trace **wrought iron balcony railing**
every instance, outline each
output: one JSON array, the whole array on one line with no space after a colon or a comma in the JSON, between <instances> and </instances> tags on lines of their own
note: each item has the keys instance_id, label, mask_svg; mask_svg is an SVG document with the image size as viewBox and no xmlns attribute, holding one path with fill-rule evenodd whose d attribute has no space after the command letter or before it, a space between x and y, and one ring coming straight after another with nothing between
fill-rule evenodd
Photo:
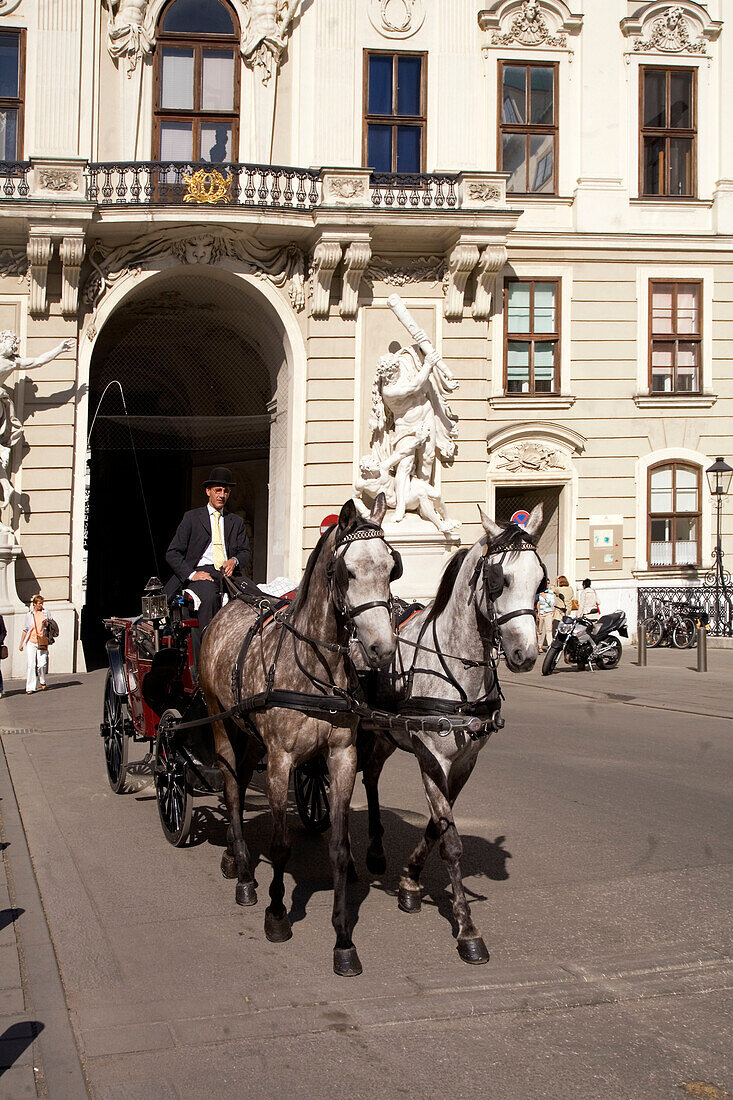
<instances>
[{"instance_id":1,"label":"wrought iron balcony railing","mask_svg":"<svg viewBox=\"0 0 733 1100\"><path fill-rule=\"evenodd\" d=\"M0 162L0 196L7 200L86 202L101 207L144 207L198 205L308 212L318 209L349 208L362 213L479 210L506 206L505 175L485 172L406 174L371 173L365 168L303 168L274 165L165 162L97 162L40 160L31 162Z\"/></svg>"}]
</instances>

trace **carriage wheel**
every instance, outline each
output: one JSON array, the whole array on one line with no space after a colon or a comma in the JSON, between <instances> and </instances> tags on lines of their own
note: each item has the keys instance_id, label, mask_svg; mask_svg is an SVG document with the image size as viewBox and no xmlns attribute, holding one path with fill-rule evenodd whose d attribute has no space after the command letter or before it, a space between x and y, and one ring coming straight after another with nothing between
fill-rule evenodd
<instances>
[{"instance_id":1,"label":"carriage wheel","mask_svg":"<svg viewBox=\"0 0 733 1100\"><path fill-rule=\"evenodd\" d=\"M323 757L319 755L294 769L294 791L298 811L305 828L312 833L322 833L330 827L331 822L330 817L329 794L330 783L326 763Z\"/></svg>"},{"instance_id":2,"label":"carriage wheel","mask_svg":"<svg viewBox=\"0 0 733 1100\"><path fill-rule=\"evenodd\" d=\"M101 727L101 733L103 738L106 768L109 783L113 792L117 794L123 793L126 786L129 743L130 738L125 729L125 723L128 716L127 698L115 693L111 670L108 670L105 683L103 711L103 721Z\"/></svg>"},{"instance_id":3,"label":"carriage wheel","mask_svg":"<svg viewBox=\"0 0 733 1100\"><path fill-rule=\"evenodd\" d=\"M154 779L158 809L163 832L169 843L176 847L183 846L189 837L193 810L193 795L188 779L187 764L176 743L175 726L181 719L180 711L169 709L161 716L155 746Z\"/></svg>"}]
</instances>

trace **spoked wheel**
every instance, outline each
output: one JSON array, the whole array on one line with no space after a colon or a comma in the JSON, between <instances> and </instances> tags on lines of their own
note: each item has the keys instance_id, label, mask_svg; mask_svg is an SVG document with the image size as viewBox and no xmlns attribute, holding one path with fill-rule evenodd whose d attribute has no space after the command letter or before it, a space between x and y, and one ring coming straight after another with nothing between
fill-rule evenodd
<instances>
[{"instance_id":1,"label":"spoked wheel","mask_svg":"<svg viewBox=\"0 0 733 1100\"><path fill-rule=\"evenodd\" d=\"M193 796L188 779L186 761L176 743L175 726L181 719L180 711L169 709L161 717L155 745L154 778L158 809L163 832L169 843L177 847L183 846L189 837L193 808Z\"/></svg>"},{"instance_id":2,"label":"spoked wheel","mask_svg":"<svg viewBox=\"0 0 733 1100\"><path fill-rule=\"evenodd\" d=\"M328 829L331 823L330 816L329 794L330 782L325 759L319 754L294 770L294 789L297 807L302 821L307 830L313 833L321 833Z\"/></svg>"},{"instance_id":3,"label":"spoked wheel","mask_svg":"<svg viewBox=\"0 0 733 1100\"><path fill-rule=\"evenodd\" d=\"M653 648L659 645L662 639L664 633L662 624L658 619L652 618L645 618L639 625L639 630L643 631L645 636L647 648Z\"/></svg>"},{"instance_id":4,"label":"spoked wheel","mask_svg":"<svg viewBox=\"0 0 733 1100\"><path fill-rule=\"evenodd\" d=\"M607 641L608 649L604 655L598 658L597 663L600 668L605 669L609 669L617 667L620 661L622 652L622 645L619 639L615 637L610 637Z\"/></svg>"},{"instance_id":5,"label":"spoked wheel","mask_svg":"<svg viewBox=\"0 0 733 1100\"><path fill-rule=\"evenodd\" d=\"M108 670L105 683L103 713L103 719L100 730L103 739L107 774L111 790L117 794L123 793L126 786L129 745L130 738L125 729L128 712L127 697L115 694L111 670Z\"/></svg>"},{"instance_id":6,"label":"spoked wheel","mask_svg":"<svg viewBox=\"0 0 733 1100\"><path fill-rule=\"evenodd\" d=\"M683 649L689 648L694 645L696 637L696 625L693 619L689 617L683 617L673 626L672 637L673 646Z\"/></svg>"}]
</instances>

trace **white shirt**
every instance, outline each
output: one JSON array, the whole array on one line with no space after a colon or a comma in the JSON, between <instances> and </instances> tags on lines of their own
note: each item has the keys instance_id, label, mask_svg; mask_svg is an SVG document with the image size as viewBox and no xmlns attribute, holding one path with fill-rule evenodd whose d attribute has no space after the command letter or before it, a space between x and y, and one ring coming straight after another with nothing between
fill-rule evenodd
<instances>
[{"instance_id":1,"label":"white shirt","mask_svg":"<svg viewBox=\"0 0 733 1100\"><path fill-rule=\"evenodd\" d=\"M226 548L226 542L224 530L224 513L218 513L209 503L207 507L210 517L212 538L197 565L197 569L201 569L205 567L213 567L214 563L213 554L213 541L215 530L214 526L215 522L214 516L220 515L221 519L220 523L222 544L225 557L228 561L228 556Z\"/></svg>"}]
</instances>

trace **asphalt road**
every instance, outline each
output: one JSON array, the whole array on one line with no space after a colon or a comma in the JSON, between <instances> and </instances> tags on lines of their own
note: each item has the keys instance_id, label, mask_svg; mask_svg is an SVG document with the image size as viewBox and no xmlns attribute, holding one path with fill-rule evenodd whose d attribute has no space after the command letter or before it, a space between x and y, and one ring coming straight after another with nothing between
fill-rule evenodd
<instances>
[{"instance_id":1,"label":"asphalt road","mask_svg":"<svg viewBox=\"0 0 733 1100\"><path fill-rule=\"evenodd\" d=\"M266 942L262 926L269 875L269 823L260 775L252 794L247 828L251 845L259 854L259 906L247 910L234 905L234 886L218 872L225 826L214 798L198 803L195 846L175 851L162 838L152 791L143 773L136 792L116 797L107 786L98 731L102 676L62 678L42 697L11 696L2 702L3 744L64 985L71 1021L92 1093L96 1100L260 1097L317 1098L485 1097L491 1100L578 1097L636 1099L733 1095L730 1043L733 973L731 953L733 705L718 698L721 717L678 712L660 690L649 708L610 677L542 682L535 676L504 678L506 728L489 742L457 807L473 913L492 954L488 966L470 967L459 960L452 937L447 876L435 853L424 872L425 902L419 916L399 913L394 895L401 865L427 822L416 762L400 753L389 764L382 784L389 872L377 881L365 872L366 816L363 789L358 781L352 811L353 848L361 880L353 888L362 978L338 980L331 971L330 886L326 842L305 836L293 812L294 856L287 882L294 936L282 946Z\"/></svg>"}]
</instances>

